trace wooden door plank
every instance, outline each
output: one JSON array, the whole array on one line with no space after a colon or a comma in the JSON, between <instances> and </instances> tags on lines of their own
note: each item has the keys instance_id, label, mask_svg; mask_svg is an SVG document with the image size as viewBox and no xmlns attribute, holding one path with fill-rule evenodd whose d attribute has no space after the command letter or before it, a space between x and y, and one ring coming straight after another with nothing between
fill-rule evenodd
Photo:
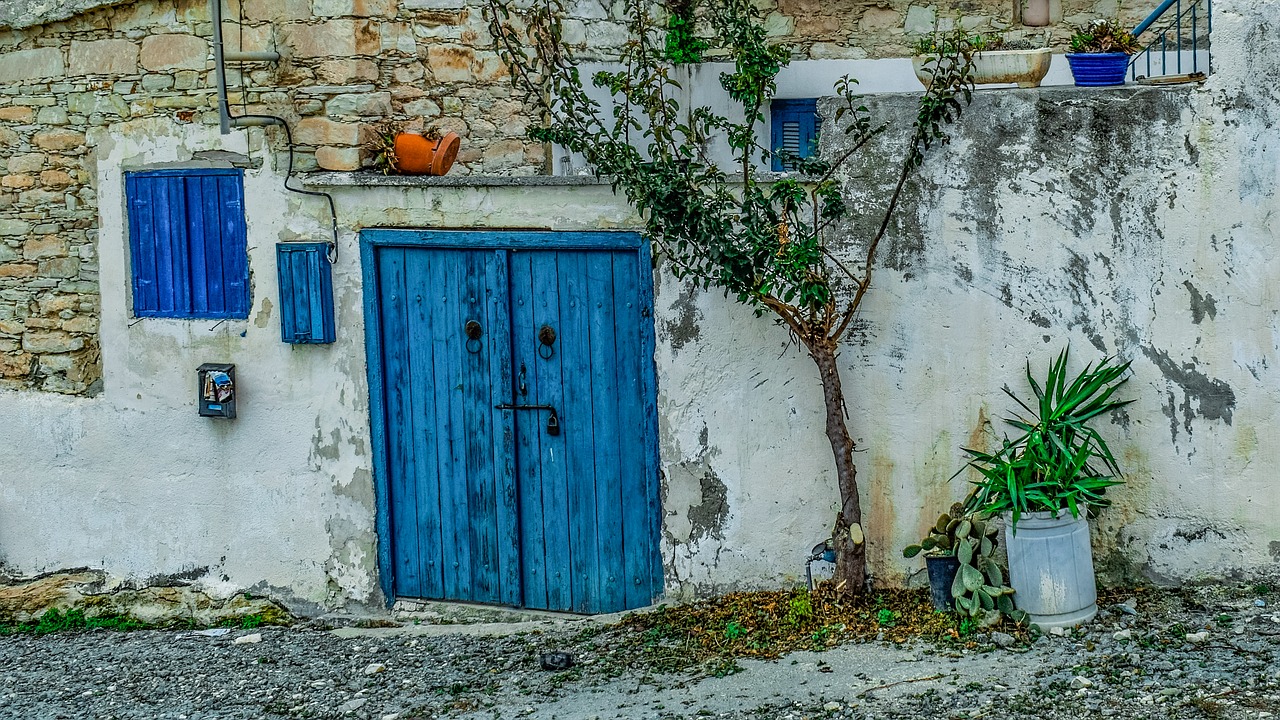
<instances>
[{"instance_id":1,"label":"wooden door plank","mask_svg":"<svg viewBox=\"0 0 1280 720\"><path fill-rule=\"evenodd\" d=\"M516 418L517 433L539 436L540 453L537 468L542 481L543 544L545 551L545 578L547 589L547 608L554 610L573 609L571 539L568 483L567 430L556 436L547 435L544 429L547 418L545 412L519 411ZM565 405L562 338L554 343L549 357L544 357L537 336L540 328L545 324L562 333L559 311L558 257L555 252L530 252L533 283L533 324L527 328L514 328L513 341L517 347L529 347L534 357L529 370L537 376L537 393L534 403L554 406L561 411L561 425L568 421L572 427L572 414Z\"/></svg>"},{"instance_id":2,"label":"wooden door plank","mask_svg":"<svg viewBox=\"0 0 1280 720\"><path fill-rule=\"evenodd\" d=\"M413 597L444 598L442 560L446 552L441 527L440 471L438 465L438 449L439 437L436 399L439 394L435 373L436 359L432 341L432 318L435 313L434 286L428 282L437 256L432 251L405 250L405 291L409 312L409 325L406 333L400 337L411 368L412 387L408 389L411 401L403 421L409 425L411 447L414 460L411 493L405 498L417 529L416 541L420 560L417 572L419 593ZM388 387L394 387L394 382L388 379Z\"/></svg>"},{"instance_id":3,"label":"wooden door plank","mask_svg":"<svg viewBox=\"0 0 1280 720\"><path fill-rule=\"evenodd\" d=\"M497 411L495 405L513 402L511 330L511 299L508 250L492 250L485 253L484 278L484 345L487 368L488 388L483 400L492 420L491 444L488 449L492 454L496 520L496 538L498 589L497 602L518 606L522 602L521 587L519 515L515 468L515 427L511 411Z\"/></svg>"},{"instance_id":4,"label":"wooden door plank","mask_svg":"<svg viewBox=\"0 0 1280 720\"><path fill-rule=\"evenodd\" d=\"M591 381L591 395L595 502L595 537L597 561L592 607L595 612L615 612L625 609L623 525L623 479L626 474L637 472L638 468L623 468L621 461L622 448L635 442L623 436L629 430L619 422L619 405L635 404L637 397L625 394L618 380L619 368L628 361L618 355L616 343L617 331L627 332L626 318L619 318L615 310L616 300L613 279L613 265L616 252L593 252L585 254L585 309L590 331L589 374Z\"/></svg>"},{"instance_id":5,"label":"wooden door plank","mask_svg":"<svg viewBox=\"0 0 1280 720\"><path fill-rule=\"evenodd\" d=\"M517 492L519 505L519 547L521 566L521 586L524 605L531 608L548 609L547 563L545 542L544 479L541 466L542 433L528 431L530 426L522 411L503 411L514 432ZM533 254L526 252L512 252L510 256L510 288L512 367L511 402L519 404L537 403L540 394L539 360L535 350L535 298ZM522 367L524 388L521 393L521 373Z\"/></svg>"},{"instance_id":6,"label":"wooden door plank","mask_svg":"<svg viewBox=\"0 0 1280 720\"><path fill-rule=\"evenodd\" d=\"M364 314L368 388L368 399L370 411L371 449L375 498L375 529L377 540L378 585L385 605L389 608L394 602L397 594L394 584L396 572L393 552L392 511L389 476L391 471L387 440L388 428L386 382L386 361L381 293L382 284L378 257L382 249L361 236L360 263Z\"/></svg>"},{"instance_id":7,"label":"wooden door plank","mask_svg":"<svg viewBox=\"0 0 1280 720\"><path fill-rule=\"evenodd\" d=\"M379 289L382 316L382 336L384 341L385 411L387 419L387 449L389 457L391 524L395 587L397 594L417 597L423 594L420 579L419 531L416 512L417 503L415 495L416 459L413 432L413 370L406 341L410 334L406 297L405 250L396 248L386 248L378 252L379 273L381 281Z\"/></svg>"},{"instance_id":8,"label":"wooden door plank","mask_svg":"<svg viewBox=\"0 0 1280 720\"><path fill-rule=\"evenodd\" d=\"M461 355L460 400L464 421L461 439L465 466L468 538L471 562L468 568L463 568L462 577L470 579L469 598L477 602L495 603L501 600L498 553L497 489L495 482L496 466L492 442L494 429L488 356L493 353L493 338L487 336L490 329L486 307L487 266L491 254L480 251L457 251L450 254L458 257L456 279L461 313L456 326L444 331L458 334L463 351ZM473 321L479 324L482 336L472 344L466 336L466 324Z\"/></svg>"},{"instance_id":9,"label":"wooden door plank","mask_svg":"<svg viewBox=\"0 0 1280 720\"><path fill-rule=\"evenodd\" d=\"M639 288L639 320L640 348L636 355L641 390L638 396L642 399L643 417L643 439L637 449L644 454L646 471L643 476L644 497L647 504L643 516L645 521L642 533L648 545L644 555L650 565L646 576L648 580L647 599L631 607L651 604L663 589L664 570L660 544L663 508L658 479L660 475L660 456L658 434L657 383L655 356L656 350L656 330L653 318L654 298L653 274L654 267L648 242L641 242L638 248L638 257L633 271Z\"/></svg>"},{"instance_id":10,"label":"wooden door plank","mask_svg":"<svg viewBox=\"0 0 1280 720\"><path fill-rule=\"evenodd\" d=\"M596 576L600 570L597 542L596 494L594 421L592 414L592 392L593 376L598 369L591 364L591 329L588 312L587 261L585 252L559 252L558 257L558 283L559 323L557 327L556 354L562 361L563 402L561 420L567 465L568 491L569 540L571 563L572 610L576 612L596 612Z\"/></svg>"},{"instance_id":11,"label":"wooden door plank","mask_svg":"<svg viewBox=\"0 0 1280 720\"><path fill-rule=\"evenodd\" d=\"M463 356L466 352L462 342L462 306L458 298L462 293L463 270L458 253L439 252L431 269L427 286L434 299L431 320L431 340L434 353L434 372L436 391L437 456L440 469L440 511L445 552L443 562L444 596L450 598L466 598L469 593L471 556L465 454L465 416L461 385Z\"/></svg>"},{"instance_id":12,"label":"wooden door plank","mask_svg":"<svg viewBox=\"0 0 1280 720\"><path fill-rule=\"evenodd\" d=\"M645 456L643 437L645 397L641 380L642 344L641 340L642 308L636 254L619 252L613 256L613 289L617 323L615 339L617 395L622 399L618 405L619 427L633 431L641 435L636 442L622 445L620 462L623 470L621 478L623 497L621 543L624 551L625 607L632 608L648 605L652 599L651 554L658 550L648 531L651 525L648 486L653 483Z\"/></svg>"}]
</instances>

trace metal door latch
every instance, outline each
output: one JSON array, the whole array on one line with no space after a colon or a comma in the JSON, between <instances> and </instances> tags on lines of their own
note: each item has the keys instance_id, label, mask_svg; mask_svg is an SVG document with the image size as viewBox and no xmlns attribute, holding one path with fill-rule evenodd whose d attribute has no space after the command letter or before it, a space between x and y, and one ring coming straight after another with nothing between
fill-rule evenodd
<instances>
[{"instance_id":1,"label":"metal door latch","mask_svg":"<svg viewBox=\"0 0 1280 720\"><path fill-rule=\"evenodd\" d=\"M557 411L553 406L549 405L504 404L499 404L494 407L501 410L531 410L535 411L544 410L549 411L550 415L547 421L546 429L546 433L551 436L559 436L561 429Z\"/></svg>"}]
</instances>

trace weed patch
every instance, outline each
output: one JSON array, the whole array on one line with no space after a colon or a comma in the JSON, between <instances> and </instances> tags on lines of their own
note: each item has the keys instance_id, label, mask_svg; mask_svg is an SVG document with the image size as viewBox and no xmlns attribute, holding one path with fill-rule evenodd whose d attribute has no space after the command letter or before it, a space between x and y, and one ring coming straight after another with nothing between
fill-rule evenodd
<instances>
[{"instance_id":1,"label":"weed patch","mask_svg":"<svg viewBox=\"0 0 1280 720\"><path fill-rule=\"evenodd\" d=\"M64 611L50 609L34 621L0 624L0 635L19 634L43 635L52 633L97 630L125 631L178 628L195 630L206 626L189 618L162 623L148 623L128 614L106 614L87 616L82 609L75 608ZM293 620L285 611L250 614L242 617L223 620L216 626L251 629L266 625L288 625Z\"/></svg>"},{"instance_id":2,"label":"weed patch","mask_svg":"<svg viewBox=\"0 0 1280 720\"><path fill-rule=\"evenodd\" d=\"M150 627L147 623L127 615L110 615L87 617L80 609L73 609L63 612L56 609L49 609L37 621L0 626L0 634L25 633L40 635L58 632L100 629L123 631L142 629Z\"/></svg>"},{"instance_id":3,"label":"weed patch","mask_svg":"<svg viewBox=\"0 0 1280 720\"><path fill-rule=\"evenodd\" d=\"M771 659L795 650L822 650L845 642L881 639L897 643L920 637L948 643L975 644L966 637L977 629L971 620L933 610L927 590L886 590L873 597L839 599L826 582L811 593L804 589L733 593L705 601L677 607L662 606L649 613L627 615L613 630L650 666L661 671L675 671L739 657ZM1005 630L1026 639L1026 629L1006 624Z\"/></svg>"}]
</instances>

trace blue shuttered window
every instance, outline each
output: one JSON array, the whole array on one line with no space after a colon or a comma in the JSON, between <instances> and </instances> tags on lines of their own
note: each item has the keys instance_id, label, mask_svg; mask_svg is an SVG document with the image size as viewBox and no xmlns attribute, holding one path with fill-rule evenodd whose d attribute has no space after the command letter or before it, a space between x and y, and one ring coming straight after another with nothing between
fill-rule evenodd
<instances>
[{"instance_id":1,"label":"blue shuttered window","mask_svg":"<svg viewBox=\"0 0 1280 720\"><path fill-rule=\"evenodd\" d=\"M280 294L281 332L283 342L298 344L321 344L334 342L336 338L331 268L327 243L305 243L293 242L277 244L277 263Z\"/></svg>"},{"instance_id":2,"label":"blue shuttered window","mask_svg":"<svg viewBox=\"0 0 1280 720\"><path fill-rule=\"evenodd\" d=\"M141 317L199 318L247 318L250 305L246 230L244 212L243 173L238 169L184 169L126 173L126 191L131 256L134 316Z\"/></svg>"},{"instance_id":3,"label":"blue shuttered window","mask_svg":"<svg viewBox=\"0 0 1280 720\"><path fill-rule=\"evenodd\" d=\"M806 99L784 99L771 101L771 140L770 149L775 152L783 150L803 158L808 157L815 151L818 132L818 122L816 110L816 98ZM771 169L776 172L795 169L789 163L784 163L781 158L773 156Z\"/></svg>"}]
</instances>

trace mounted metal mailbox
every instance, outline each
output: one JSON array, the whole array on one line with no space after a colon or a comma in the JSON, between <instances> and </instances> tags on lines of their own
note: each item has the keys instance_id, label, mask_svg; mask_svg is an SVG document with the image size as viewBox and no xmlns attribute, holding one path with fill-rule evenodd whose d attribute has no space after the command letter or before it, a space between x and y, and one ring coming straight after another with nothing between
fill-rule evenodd
<instances>
[{"instance_id":1,"label":"mounted metal mailbox","mask_svg":"<svg viewBox=\"0 0 1280 720\"><path fill-rule=\"evenodd\" d=\"M333 343L336 339L331 269L327 243L278 243L277 248L277 263L279 280L282 342L297 344L316 344Z\"/></svg>"},{"instance_id":2,"label":"mounted metal mailbox","mask_svg":"<svg viewBox=\"0 0 1280 720\"><path fill-rule=\"evenodd\" d=\"M236 410L235 364L206 363L197 367L199 415L205 417L236 418Z\"/></svg>"}]
</instances>

